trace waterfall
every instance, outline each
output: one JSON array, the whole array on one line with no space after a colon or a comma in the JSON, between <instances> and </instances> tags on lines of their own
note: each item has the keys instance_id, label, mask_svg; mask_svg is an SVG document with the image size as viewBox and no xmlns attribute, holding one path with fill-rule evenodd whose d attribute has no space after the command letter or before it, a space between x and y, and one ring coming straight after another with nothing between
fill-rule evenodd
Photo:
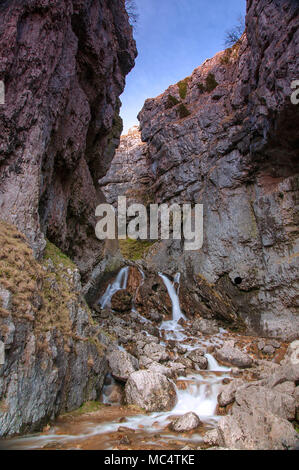
<instances>
[{"instance_id":1,"label":"waterfall","mask_svg":"<svg viewBox=\"0 0 299 470\"><path fill-rule=\"evenodd\" d=\"M105 292L99 301L101 308L105 308L106 306L110 306L110 302L113 295L117 291L122 289L126 289L127 285L128 275L129 271L129 267L123 267L119 272L114 282L108 285L108 286Z\"/></svg>"},{"instance_id":2,"label":"waterfall","mask_svg":"<svg viewBox=\"0 0 299 470\"><path fill-rule=\"evenodd\" d=\"M159 275L162 279L167 289L170 298L172 302L172 318L174 322L178 322L181 318L186 319L180 308L179 299L173 283L171 282L169 278L161 273L159 273ZM179 283L180 276L179 273L175 276L175 282Z\"/></svg>"}]
</instances>

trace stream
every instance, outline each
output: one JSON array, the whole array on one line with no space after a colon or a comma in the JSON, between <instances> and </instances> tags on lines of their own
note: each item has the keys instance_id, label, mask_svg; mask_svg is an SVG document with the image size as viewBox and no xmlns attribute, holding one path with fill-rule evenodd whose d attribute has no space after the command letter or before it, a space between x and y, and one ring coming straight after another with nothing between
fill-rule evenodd
<instances>
[{"instance_id":1,"label":"stream","mask_svg":"<svg viewBox=\"0 0 299 470\"><path fill-rule=\"evenodd\" d=\"M206 353L208 368L186 376L180 376L175 381L177 396L177 402L172 411L141 414L128 407L109 403L107 391L115 382L111 375L106 380L101 399L102 405L98 411L77 416L70 413L69 417L58 418L52 427L48 426L42 433L28 435L6 440L7 448L18 449L102 449L108 450L125 448L136 449L180 449L186 445L199 445L205 432L210 429L214 428L219 418L216 413L218 395L220 386L224 379L230 377L230 369L220 365L211 354ZM165 341L172 340L178 341L189 352L199 347L207 348L213 344L221 344L225 330L222 330L211 338L200 338L191 336L179 322L182 319L187 320L181 310L178 295L180 275L176 275L173 282L166 276L158 273L165 285L172 303L172 319L161 323L160 328L161 344L165 345ZM169 425L172 419L191 411L195 412L199 417L203 425L193 431L186 433L176 433L170 430ZM110 305L111 297L117 290L126 288L128 277L128 267L121 269L114 282L109 285L99 302L102 308ZM138 313L139 322L149 322Z\"/></svg>"}]
</instances>

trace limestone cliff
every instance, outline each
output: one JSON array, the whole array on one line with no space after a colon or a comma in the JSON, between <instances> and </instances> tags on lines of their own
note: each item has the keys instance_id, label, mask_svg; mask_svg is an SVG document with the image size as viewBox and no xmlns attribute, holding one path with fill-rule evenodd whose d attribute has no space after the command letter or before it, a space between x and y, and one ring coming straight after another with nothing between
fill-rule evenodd
<instances>
[{"instance_id":1,"label":"limestone cliff","mask_svg":"<svg viewBox=\"0 0 299 470\"><path fill-rule=\"evenodd\" d=\"M0 107L0 129L1 137L0 160L0 202L1 218L14 224L27 235L36 255L40 256L45 245L44 235L75 260L83 274L89 271L101 254L102 247L94 234L95 221L94 214L95 207L103 198L97 185L97 180L105 174L118 144L122 126L119 116L119 96L124 88L126 74L133 68L136 49L123 0L63 0L28 0L22 1L14 0L0 4L0 80L5 81L5 105Z\"/></svg>"},{"instance_id":2,"label":"limestone cliff","mask_svg":"<svg viewBox=\"0 0 299 470\"><path fill-rule=\"evenodd\" d=\"M136 50L124 0L26 0L0 1L0 78L5 84L5 104L0 106L0 216L0 436L10 434L40 429L42 425L63 411L78 408L84 401L98 399L106 373L105 347L110 341L94 322L83 295L80 273L85 277L101 257L103 246L95 237L95 207L104 198L96 183L106 172L119 141L122 125L119 115L119 96L124 88L126 75L134 65Z\"/></svg>"},{"instance_id":3,"label":"limestone cliff","mask_svg":"<svg viewBox=\"0 0 299 470\"><path fill-rule=\"evenodd\" d=\"M298 204L299 188L298 129L299 107L291 103L291 82L298 78L299 7L297 1L289 0L247 0L246 32L233 47L217 54L214 58L207 60L188 77L177 84L171 86L157 98L147 100L139 115L142 141L146 143L143 173L147 172L150 180L143 189L150 201L203 203L204 207L204 247L198 252L184 252L179 242L157 244L146 258L147 266L173 274L178 271L183 273L187 289L181 289L182 303L191 314L195 312L208 316L215 312L215 303L219 303L219 293L225 297L226 318L230 312L243 319L250 330L263 335L280 336L286 339L297 337L299 332L298 303ZM133 154L131 164L125 164L125 173L134 172L135 158ZM130 189L139 201L139 183ZM213 288L217 295L213 298Z\"/></svg>"}]
</instances>

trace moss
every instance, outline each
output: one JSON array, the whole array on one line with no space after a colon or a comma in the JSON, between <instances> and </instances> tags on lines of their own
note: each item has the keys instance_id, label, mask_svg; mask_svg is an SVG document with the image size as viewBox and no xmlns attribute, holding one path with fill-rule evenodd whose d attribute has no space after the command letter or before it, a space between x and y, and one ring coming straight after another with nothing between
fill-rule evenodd
<instances>
[{"instance_id":1,"label":"moss","mask_svg":"<svg viewBox=\"0 0 299 470\"><path fill-rule=\"evenodd\" d=\"M155 243L154 241L140 240L135 240L128 238L125 240L119 240L120 250L123 256L127 259L129 259L135 261L142 258L146 253L151 246Z\"/></svg>"},{"instance_id":2,"label":"moss","mask_svg":"<svg viewBox=\"0 0 299 470\"><path fill-rule=\"evenodd\" d=\"M72 262L70 258L66 255L55 245L47 240L46 246L44 254L44 259L46 260L51 259L55 267L59 267L60 264L63 264L64 267L74 269L76 268L75 264Z\"/></svg>"},{"instance_id":3,"label":"moss","mask_svg":"<svg viewBox=\"0 0 299 470\"><path fill-rule=\"evenodd\" d=\"M169 109L177 105L178 103L179 105L179 101L172 95L168 95L166 105L165 104L166 109Z\"/></svg>"},{"instance_id":4,"label":"moss","mask_svg":"<svg viewBox=\"0 0 299 470\"><path fill-rule=\"evenodd\" d=\"M66 413L62 416L80 416L89 413L93 413L98 411L104 406L106 406L104 404L96 401L88 401L83 404L77 409L68 413Z\"/></svg>"},{"instance_id":5,"label":"moss","mask_svg":"<svg viewBox=\"0 0 299 470\"><path fill-rule=\"evenodd\" d=\"M190 115L191 114L187 107L182 103L181 103L178 109L178 111L180 119L182 119Z\"/></svg>"},{"instance_id":6,"label":"moss","mask_svg":"<svg viewBox=\"0 0 299 470\"><path fill-rule=\"evenodd\" d=\"M179 82L178 83L177 85L179 89L179 94L181 98L182 99L184 100L186 98L187 94L188 87L189 77L188 77L183 80Z\"/></svg>"}]
</instances>

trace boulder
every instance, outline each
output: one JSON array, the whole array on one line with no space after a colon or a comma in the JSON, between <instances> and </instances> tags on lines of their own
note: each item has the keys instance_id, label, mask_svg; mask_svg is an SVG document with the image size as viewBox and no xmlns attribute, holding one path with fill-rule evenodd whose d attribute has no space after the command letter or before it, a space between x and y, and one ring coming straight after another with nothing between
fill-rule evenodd
<instances>
[{"instance_id":1,"label":"boulder","mask_svg":"<svg viewBox=\"0 0 299 470\"><path fill-rule=\"evenodd\" d=\"M107 358L109 366L110 367L112 376L117 380L122 382L126 382L129 376L134 372L139 369L139 364L137 359L126 351L114 350L108 354Z\"/></svg>"},{"instance_id":2,"label":"boulder","mask_svg":"<svg viewBox=\"0 0 299 470\"><path fill-rule=\"evenodd\" d=\"M217 429L213 429L209 431L203 436L203 441L206 445L213 446L218 446L219 442L219 438Z\"/></svg>"},{"instance_id":3,"label":"boulder","mask_svg":"<svg viewBox=\"0 0 299 470\"><path fill-rule=\"evenodd\" d=\"M254 408L251 413L245 412L240 409L234 411L232 415L228 415L221 418L217 426L220 446L226 447L230 449L251 450L282 450L295 448L299 442L298 435L291 424L287 420L277 417L272 413L259 408Z\"/></svg>"},{"instance_id":4,"label":"boulder","mask_svg":"<svg viewBox=\"0 0 299 470\"><path fill-rule=\"evenodd\" d=\"M120 289L122 290L119 290L112 296L111 301L111 307L114 311L119 312L121 313L130 311L132 308L132 295L127 290L123 289Z\"/></svg>"},{"instance_id":5,"label":"boulder","mask_svg":"<svg viewBox=\"0 0 299 470\"><path fill-rule=\"evenodd\" d=\"M208 365L208 361L206 357L204 356L204 352L202 349L198 348L188 353L187 358L189 359L199 367L199 369L203 369L203 370L207 369Z\"/></svg>"},{"instance_id":6,"label":"boulder","mask_svg":"<svg viewBox=\"0 0 299 470\"><path fill-rule=\"evenodd\" d=\"M157 411L169 411L175 406L177 399L175 385L163 374L146 370L140 370L131 374L126 384L125 388L126 400L128 404L133 404L152 412Z\"/></svg>"},{"instance_id":7,"label":"boulder","mask_svg":"<svg viewBox=\"0 0 299 470\"><path fill-rule=\"evenodd\" d=\"M234 347L234 341L226 341L220 349L216 350L216 359L225 364L233 365L242 368L252 367L253 362L252 358L247 354Z\"/></svg>"},{"instance_id":8,"label":"boulder","mask_svg":"<svg viewBox=\"0 0 299 470\"><path fill-rule=\"evenodd\" d=\"M222 407L224 407L231 403L233 403L235 399L235 395L237 390L240 386L244 385L244 382L240 379L236 379L232 381L227 385L223 386L223 390L219 393L218 398L218 404Z\"/></svg>"},{"instance_id":9,"label":"boulder","mask_svg":"<svg viewBox=\"0 0 299 470\"><path fill-rule=\"evenodd\" d=\"M173 431L178 432L185 432L190 431L197 428L202 424L198 416L193 412L189 412L185 414L184 415L177 418L173 421L171 422L170 427Z\"/></svg>"},{"instance_id":10,"label":"boulder","mask_svg":"<svg viewBox=\"0 0 299 470\"><path fill-rule=\"evenodd\" d=\"M169 359L169 355L163 345L153 343L149 343L144 346L143 350L143 354L148 357L154 361L160 362L161 361L165 361Z\"/></svg>"}]
</instances>

